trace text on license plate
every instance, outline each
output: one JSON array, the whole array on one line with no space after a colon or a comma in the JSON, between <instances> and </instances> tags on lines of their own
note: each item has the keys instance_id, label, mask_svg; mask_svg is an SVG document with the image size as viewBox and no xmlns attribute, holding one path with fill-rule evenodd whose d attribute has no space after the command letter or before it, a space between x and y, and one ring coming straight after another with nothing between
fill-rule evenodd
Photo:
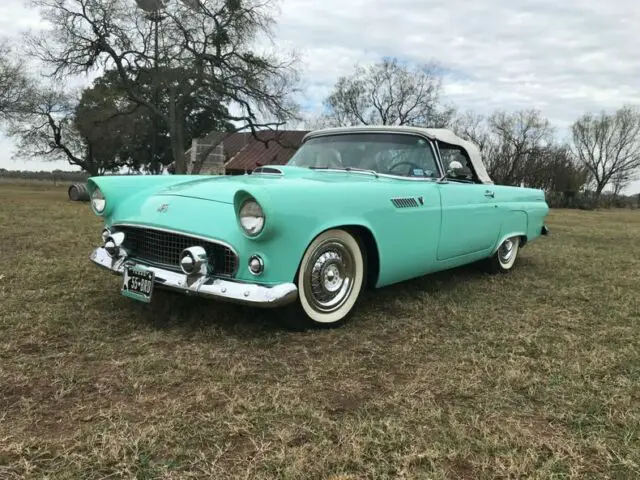
<instances>
[{"instance_id":1,"label":"text on license plate","mask_svg":"<svg viewBox=\"0 0 640 480\"><path fill-rule=\"evenodd\" d=\"M154 281L154 272L136 266L125 268L122 288L121 293L126 296L134 299L146 302L150 302L153 291Z\"/></svg>"}]
</instances>

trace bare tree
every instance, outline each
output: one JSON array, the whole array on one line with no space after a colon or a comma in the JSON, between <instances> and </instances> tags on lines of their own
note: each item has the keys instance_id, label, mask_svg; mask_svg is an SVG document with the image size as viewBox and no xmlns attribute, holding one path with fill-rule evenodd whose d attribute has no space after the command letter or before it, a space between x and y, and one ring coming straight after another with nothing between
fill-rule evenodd
<instances>
[{"instance_id":1,"label":"bare tree","mask_svg":"<svg viewBox=\"0 0 640 480\"><path fill-rule=\"evenodd\" d=\"M326 110L324 123L343 126L380 124L385 125L417 125L435 127L445 126L452 117L453 109L449 107L444 107L440 102L442 79L437 73L437 66L433 64L420 65L416 67L410 67L400 64L396 58L383 58L381 62L366 67L356 66L353 75L340 77L335 85L334 90L324 102Z\"/></svg>"},{"instance_id":2,"label":"bare tree","mask_svg":"<svg viewBox=\"0 0 640 480\"><path fill-rule=\"evenodd\" d=\"M487 117L468 112L458 116L452 123L452 127L461 136L478 145L481 151L488 173L497 184L514 185L531 182L535 176L534 172L537 157L539 163L542 157L540 152L544 152L547 159L554 142L554 130L549 121L536 110L523 110L510 113L502 111L497 111Z\"/></svg>"},{"instance_id":3,"label":"bare tree","mask_svg":"<svg viewBox=\"0 0 640 480\"><path fill-rule=\"evenodd\" d=\"M530 187L543 189L549 191L560 192L568 196L575 196L589 181L589 171L576 160L569 145L552 143L534 148L529 154L522 170L522 183Z\"/></svg>"},{"instance_id":4,"label":"bare tree","mask_svg":"<svg viewBox=\"0 0 640 480\"><path fill-rule=\"evenodd\" d=\"M471 111L467 111L457 115L452 121L450 127L459 135L469 141L477 145L480 150L488 154L492 146L492 139L488 124L486 117Z\"/></svg>"},{"instance_id":5,"label":"bare tree","mask_svg":"<svg viewBox=\"0 0 640 480\"><path fill-rule=\"evenodd\" d=\"M542 116L540 112L535 110L524 110L511 113L500 111L494 113L488 119L489 128L497 139L497 146L494 158L489 161L490 168L494 177L504 184L511 185L516 185L524 181L524 173L527 161L531 156L542 148L549 146L553 143L554 130L548 120Z\"/></svg>"},{"instance_id":6,"label":"bare tree","mask_svg":"<svg viewBox=\"0 0 640 480\"><path fill-rule=\"evenodd\" d=\"M97 158L94 154L92 145L77 129L75 123L75 115L78 99L59 88L51 87L38 90L32 90L30 100L21 105L19 115L11 119L7 133L17 140L18 157L28 159L35 157L42 157L51 160L61 160L66 161L71 165L78 166L91 175L100 175L106 172L115 170L118 166L115 157L107 160Z\"/></svg>"},{"instance_id":7,"label":"bare tree","mask_svg":"<svg viewBox=\"0 0 640 480\"><path fill-rule=\"evenodd\" d=\"M611 184L614 197L619 196L624 189L633 181L635 180L635 176L625 172L614 174L611 180Z\"/></svg>"},{"instance_id":8,"label":"bare tree","mask_svg":"<svg viewBox=\"0 0 640 480\"><path fill-rule=\"evenodd\" d=\"M571 127L574 151L577 157L591 173L595 187L595 192L598 197L606 187L615 181L614 188L621 190L624 185L625 179L631 179L640 168L640 111L630 106L624 106L612 114L602 112L598 115L588 113L579 118Z\"/></svg>"},{"instance_id":9,"label":"bare tree","mask_svg":"<svg viewBox=\"0 0 640 480\"><path fill-rule=\"evenodd\" d=\"M270 35L272 5L270 0L198 0L163 2L137 2L144 8L158 6L151 15L137 7L133 0L32 0L54 27L48 36L34 36L30 38L31 52L52 68L52 75L56 78L87 72L98 67L116 69L129 98L134 103L146 107L169 132L177 173L186 171L184 123L188 113L185 106L193 96L210 96L232 106L220 120L234 122L255 132L258 128L275 128L296 114L296 107L289 96L295 89L297 74L293 66L296 58L284 59L251 48L260 40L264 46ZM157 81L152 92L140 89L137 81L139 72L155 68ZM160 108L156 100L163 102L169 108Z\"/></svg>"},{"instance_id":10,"label":"bare tree","mask_svg":"<svg viewBox=\"0 0 640 480\"><path fill-rule=\"evenodd\" d=\"M21 107L31 87L31 82L24 70L22 63L12 58L12 51L9 45L5 40L0 43L0 120L5 121L18 111Z\"/></svg>"}]
</instances>

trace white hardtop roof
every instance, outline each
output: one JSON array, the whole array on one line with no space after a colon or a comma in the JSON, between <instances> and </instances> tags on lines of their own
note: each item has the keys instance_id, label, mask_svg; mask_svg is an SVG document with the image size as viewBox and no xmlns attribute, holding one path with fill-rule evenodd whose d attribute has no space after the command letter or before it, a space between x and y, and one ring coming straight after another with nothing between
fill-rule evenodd
<instances>
[{"instance_id":1,"label":"white hardtop roof","mask_svg":"<svg viewBox=\"0 0 640 480\"><path fill-rule=\"evenodd\" d=\"M452 130L444 128L430 128L407 126L375 125L364 125L362 126L336 127L320 129L310 132L304 137L303 142L312 137L324 135L350 133L411 133L425 136L433 140L461 147L466 151L472 163L474 169L479 179L483 183L490 184L494 183L489 176L482 160L480 151L477 145L462 138L455 134Z\"/></svg>"}]
</instances>

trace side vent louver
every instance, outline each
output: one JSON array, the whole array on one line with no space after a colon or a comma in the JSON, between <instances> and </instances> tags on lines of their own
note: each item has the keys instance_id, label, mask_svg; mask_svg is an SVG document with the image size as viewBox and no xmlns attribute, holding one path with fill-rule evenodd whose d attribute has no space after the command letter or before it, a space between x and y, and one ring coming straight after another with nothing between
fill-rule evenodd
<instances>
[{"instance_id":1,"label":"side vent louver","mask_svg":"<svg viewBox=\"0 0 640 480\"><path fill-rule=\"evenodd\" d=\"M411 197L400 197L396 198L392 198L391 200L395 207L400 208L414 208L419 206L418 202L415 198Z\"/></svg>"}]
</instances>

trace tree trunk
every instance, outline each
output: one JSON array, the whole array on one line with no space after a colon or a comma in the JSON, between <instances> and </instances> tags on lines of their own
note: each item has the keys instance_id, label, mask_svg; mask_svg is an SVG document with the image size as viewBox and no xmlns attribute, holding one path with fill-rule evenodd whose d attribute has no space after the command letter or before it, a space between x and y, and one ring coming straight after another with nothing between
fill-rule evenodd
<instances>
[{"instance_id":1,"label":"tree trunk","mask_svg":"<svg viewBox=\"0 0 640 480\"><path fill-rule=\"evenodd\" d=\"M179 134L176 130L172 136L172 150L175 161L175 174L185 174L187 170L186 167L185 155L185 150L182 145L182 141L183 135L181 130Z\"/></svg>"},{"instance_id":2,"label":"tree trunk","mask_svg":"<svg viewBox=\"0 0 640 480\"><path fill-rule=\"evenodd\" d=\"M187 172L185 155L184 140L184 123L182 120L182 110L180 105L176 98L175 89L172 87L170 91L169 108L169 117L172 123L170 126L172 151L174 159L175 170L174 174L184 174Z\"/></svg>"},{"instance_id":3,"label":"tree trunk","mask_svg":"<svg viewBox=\"0 0 640 480\"><path fill-rule=\"evenodd\" d=\"M172 151L174 159L175 169L175 174L187 174L187 165L185 157L184 136L183 124L176 121L171 129L171 139Z\"/></svg>"}]
</instances>

